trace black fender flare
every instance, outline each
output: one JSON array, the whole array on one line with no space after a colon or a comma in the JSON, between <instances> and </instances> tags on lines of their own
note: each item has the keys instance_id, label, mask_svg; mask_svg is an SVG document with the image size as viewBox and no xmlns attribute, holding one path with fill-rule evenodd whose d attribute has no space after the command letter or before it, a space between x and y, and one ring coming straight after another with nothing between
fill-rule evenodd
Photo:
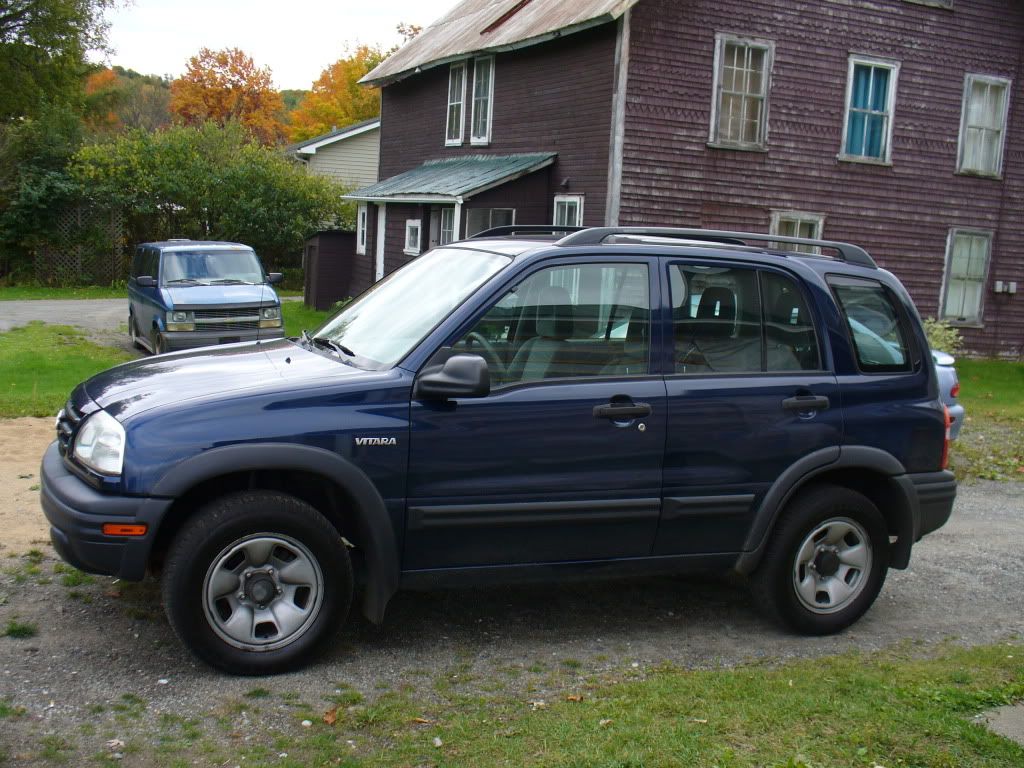
<instances>
[{"instance_id":1,"label":"black fender flare","mask_svg":"<svg viewBox=\"0 0 1024 768\"><path fill-rule=\"evenodd\" d=\"M891 510L896 516L895 532L897 539L890 552L890 566L897 568L906 568L917 528L918 507L917 495L902 463L889 453L880 449L866 446L834 446L813 452L796 461L779 476L765 494L751 524L741 553L736 562L735 570L744 575L750 575L760 564L770 534L781 512L792 497L809 482L826 472L842 469L870 470L890 479L890 490L896 502Z\"/></svg>"},{"instance_id":2,"label":"black fender flare","mask_svg":"<svg viewBox=\"0 0 1024 768\"><path fill-rule=\"evenodd\" d=\"M351 510L361 550L365 558L368 578L363 603L363 612L371 622L381 623L388 602L398 588L400 568L395 533L383 500L375 486L365 473L345 458L321 448L290 443L257 443L224 446L211 449L178 463L156 483L152 490L152 496L179 498L196 485L223 475L255 470L296 470L320 475L344 489L356 501L356 508Z\"/></svg>"}]
</instances>

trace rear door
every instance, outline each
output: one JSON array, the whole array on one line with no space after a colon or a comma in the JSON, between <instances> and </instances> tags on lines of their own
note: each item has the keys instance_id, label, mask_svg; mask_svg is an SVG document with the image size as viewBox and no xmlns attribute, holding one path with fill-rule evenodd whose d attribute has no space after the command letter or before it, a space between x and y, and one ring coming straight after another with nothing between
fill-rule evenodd
<instances>
[{"instance_id":1,"label":"rear door","mask_svg":"<svg viewBox=\"0 0 1024 768\"><path fill-rule=\"evenodd\" d=\"M795 276L779 270L730 263L668 260L661 276L671 315L670 360L665 363L668 404L668 427L664 475L664 503L655 554L723 553L741 551L756 506L772 483L798 459L821 450L838 450L844 426L836 376L826 368L819 323L808 295Z\"/></svg>"}]
</instances>

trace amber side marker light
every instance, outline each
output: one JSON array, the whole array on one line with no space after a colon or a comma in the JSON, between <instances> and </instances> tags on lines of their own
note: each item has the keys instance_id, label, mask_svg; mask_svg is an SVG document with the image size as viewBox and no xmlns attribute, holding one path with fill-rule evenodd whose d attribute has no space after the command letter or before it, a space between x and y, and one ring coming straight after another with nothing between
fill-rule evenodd
<instances>
[{"instance_id":1,"label":"amber side marker light","mask_svg":"<svg viewBox=\"0 0 1024 768\"><path fill-rule=\"evenodd\" d=\"M104 523L102 526L102 534L110 536L136 537L145 535L148 529L147 524L132 524Z\"/></svg>"}]
</instances>

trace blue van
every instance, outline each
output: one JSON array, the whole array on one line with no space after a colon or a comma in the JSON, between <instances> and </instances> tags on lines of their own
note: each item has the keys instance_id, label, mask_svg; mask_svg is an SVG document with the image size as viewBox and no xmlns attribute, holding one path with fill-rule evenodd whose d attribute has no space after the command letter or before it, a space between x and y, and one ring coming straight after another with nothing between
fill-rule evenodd
<instances>
[{"instance_id":1,"label":"blue van","mask_svg":"<svg viewBox=\"0 0 1024 768\"><path fill-rule=\"evenodd\" d=\"M129 332L134 346L156 353L221 344L282 338L284 334L279 297L271 286L283 279L280 273L267 274L252 247L237 243L181 239L141 244L136 247L129 282Z\"/></svg>"}]
</instances>

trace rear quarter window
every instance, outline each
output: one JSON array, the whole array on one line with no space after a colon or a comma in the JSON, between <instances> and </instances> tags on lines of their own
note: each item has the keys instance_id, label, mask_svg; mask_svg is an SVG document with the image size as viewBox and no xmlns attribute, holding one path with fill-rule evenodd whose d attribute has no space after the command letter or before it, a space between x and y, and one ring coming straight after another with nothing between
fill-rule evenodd
<instances>
[{"instance_id":1,"label":"rear quarter window","mask_svg":"<svg viewBox=\"0 0 1024 768\"><path fill-rule=\"evenodd\" d=\"M905 315L892 293L880 283L867 280L843 278L830 279L831 287L846 322L860 370L871 373L909 372L913 370L915 355Z\"/></svg>"}]
</instances>

